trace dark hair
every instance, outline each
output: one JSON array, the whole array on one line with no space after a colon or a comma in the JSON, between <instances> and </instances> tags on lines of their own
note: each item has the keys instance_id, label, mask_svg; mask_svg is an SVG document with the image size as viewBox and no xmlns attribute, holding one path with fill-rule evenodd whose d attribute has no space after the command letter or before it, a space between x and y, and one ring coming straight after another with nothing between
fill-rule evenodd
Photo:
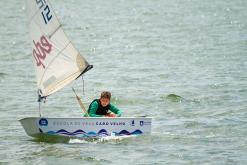
<instances>
[{"instance_id":1,"label":"dark hair","mask_svg":"<svg viewBox=\"0 0 247 165\"><path fill-rule=\"evenodd\" d=\"M110 100L111 98L111 93L107 91L103 91L101 94L101 97L99 98L106 98Z\"/></svg>"}]
</instances>

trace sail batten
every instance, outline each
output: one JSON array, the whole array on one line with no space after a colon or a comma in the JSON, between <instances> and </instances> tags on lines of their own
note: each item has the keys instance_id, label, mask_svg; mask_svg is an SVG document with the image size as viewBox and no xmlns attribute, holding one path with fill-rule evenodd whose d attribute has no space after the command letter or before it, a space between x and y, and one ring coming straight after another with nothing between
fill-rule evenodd
<instances>
[{"instance_id":1,"label":"sail batten","mask_svg":"<svg viewBox=\"0 0 247 165\"><path fill-rule=\"evenodd\" d=\"M61 24L59 22L55 13L48 0L26 0L26 9L28 18L29 28L32 46L32 53L34 64L36 71L37 85L42 97L47 96L61 89L70 83L83 73L88 68L89 64L80 54L79 52L65 34Z\"/></svg>"},{"instance_id":2,"label":"sail batten","mask_svg":"<svg viewBox=\"0 0 247 165\"><path fill-rule=\"evenodd\" d=\"M61 23L48 37L49 38L51 38L61 27L62 29L62 27Z\"/></svg>"}]
</instances>

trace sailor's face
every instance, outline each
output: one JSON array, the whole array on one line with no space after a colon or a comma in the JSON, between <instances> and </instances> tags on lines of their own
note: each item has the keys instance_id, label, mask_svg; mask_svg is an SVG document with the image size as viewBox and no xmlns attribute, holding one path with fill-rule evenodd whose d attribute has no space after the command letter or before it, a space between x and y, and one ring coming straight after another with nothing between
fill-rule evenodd
<instances>
[{"instance_id":1,"label":"sailor's face","mask_svg":"<svg viewBox=\"0 0 247 165\"><path fill-rule=\"evenodd\" d=\"M110 100L106 98L102 98L101 97L100 102L103 107L106 107L110 102Z\"/></svg>"}]
</instances>

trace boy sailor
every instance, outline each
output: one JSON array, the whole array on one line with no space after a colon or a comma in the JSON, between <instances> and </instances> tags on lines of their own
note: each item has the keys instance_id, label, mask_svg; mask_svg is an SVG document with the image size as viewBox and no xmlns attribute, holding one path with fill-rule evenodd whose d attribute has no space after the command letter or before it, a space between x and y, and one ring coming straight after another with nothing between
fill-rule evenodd
<instances>
[{"instance_id":1,"label":"boy sailor","mask_svg":"<svg viewBox=\"0 0 247 165\"><path fill-rule=\"evenodd\" d=\"M112 104L110 102L111 97L111 93L107 91L105 91L101 93L100 99L97 99L93 100L89 106L88 113L90 117L120 117L122 113L122 111L120 110Z\"/></svg>"}]
</instances>

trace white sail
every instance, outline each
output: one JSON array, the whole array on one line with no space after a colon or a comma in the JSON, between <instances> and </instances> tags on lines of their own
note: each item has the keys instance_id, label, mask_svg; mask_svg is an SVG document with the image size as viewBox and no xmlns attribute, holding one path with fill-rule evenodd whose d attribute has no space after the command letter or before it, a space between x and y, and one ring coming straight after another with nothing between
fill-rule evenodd
<instances>
[{"instance_id":1,"label":"white sail","mask_svg":"<svg viewBox=\"0 0 247 165\"><path fill-rule=\"evenodd\" d=\"M28 19L29 30L32 43L32 54L36 70L37 83L41 96L47 96L57 91L65 86L92 67L79 53L72 44L65 34L48 0L26 0L26 8Z\"/></svg>"}]
</instances>

